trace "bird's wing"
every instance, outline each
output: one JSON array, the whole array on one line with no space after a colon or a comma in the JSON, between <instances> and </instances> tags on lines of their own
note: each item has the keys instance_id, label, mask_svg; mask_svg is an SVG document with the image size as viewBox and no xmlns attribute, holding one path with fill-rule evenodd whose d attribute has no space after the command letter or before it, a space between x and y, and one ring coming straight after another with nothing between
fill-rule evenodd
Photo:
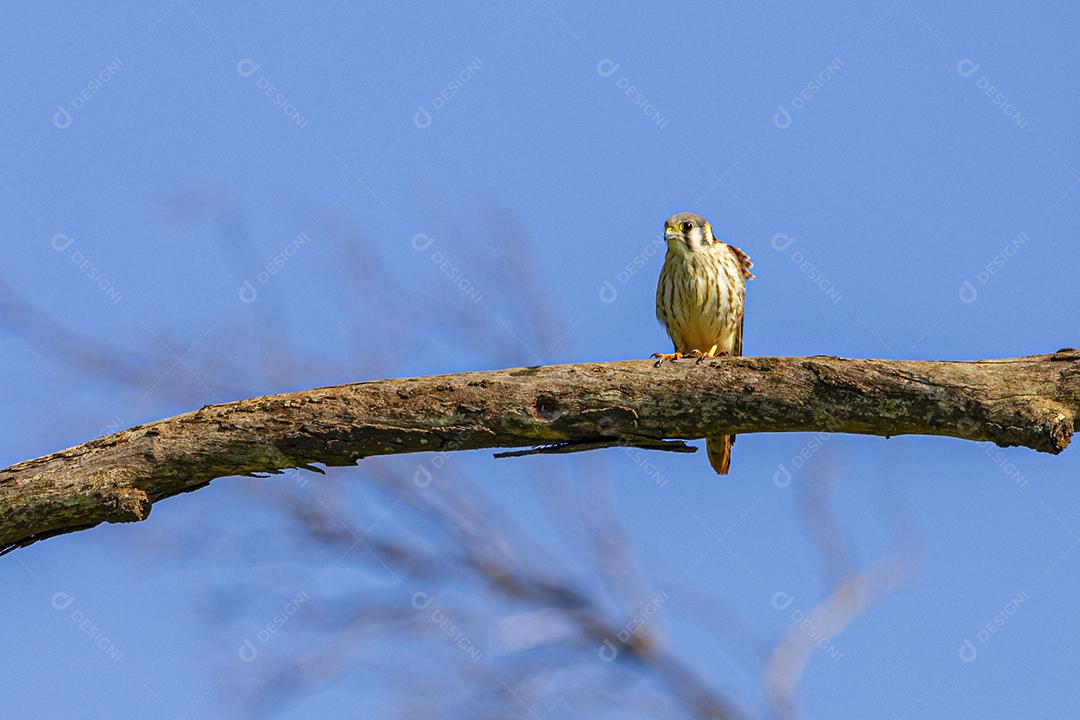
<instances>
[{"instance_id":1,"label":"bird's wing","mask_svg":"<svg viewBox=\"0 0 1080 720\"><path fill-rule=\"evenodd\" d=\"M756 278L751 271L753 264L748 255L739 248L733 245L727 244L728 248L737 261L740 270L743 276L747 281ZM741 356L743 353L743 332L745 313L745 293L743 297L742 308L738 320L738 327L733 345L732 356Z\"/></svg>"},{"instance_id":2,"label":"bird's wing","mask_svg":"<svg viewBox=\"0 0 1080 720\"><path fill-rule=\"evenodd\" d=\"M732 356L743 356L743 330L745 314L744 312L740 317L738 327L733 346Z\"/></svg>"},{"instance_id":3,"label":"bird's wing","mask_svg":"<svg viewBox=\"0 0 1080 720\"><path fill-rule=\"evenodd\" d=\"M753 264L748 255L740 249L732 245L728 244L727 246L735 257L739 265L743 275L747 280L751 280L755 278L754 274L751 271Z\"/></svg>"}]
</instances>

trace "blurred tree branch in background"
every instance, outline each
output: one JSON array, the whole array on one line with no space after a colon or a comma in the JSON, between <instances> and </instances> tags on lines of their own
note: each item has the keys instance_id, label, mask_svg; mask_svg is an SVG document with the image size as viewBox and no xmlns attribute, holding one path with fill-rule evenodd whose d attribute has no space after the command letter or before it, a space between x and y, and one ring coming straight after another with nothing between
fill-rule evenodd
<instances>
[{"instance_id":1,"label":"blurred tree branch in background","mask_svg":"<svg viewBox=\"0 0 1080 720\"><path fill-rule=\"evenodd\" d=\"M330 219L323 223L318 303L331 322L347 329L338 362L316 355L289 327L290 284L264 289L242 323L215 320L216 336L141 321L142 342L74 330L0 280L0 327L81 380L134 393L141 417L156 417L207 402L220 403L191 414L134 428L0 472L0 547L10 548L105 521L142 519L156 500L203 486L217 476L282 472L288 477L244 481L234 486L288 521L286 533L236 524L258 549L233 549L232 588L220 587L222 612L251 624L253 598L283 597L287 583L248 581L252 566L294 561L310 576L288 603L311 604L287 629L295 644L275 650L246 641L228 658L226 702L262 718L326 691L346 676L359 705L375 682L395 702L381 714L403 717L686 717L700 720L749 717L755 699L736 695L717 658L695 658L667 638L668 617L710 638L762 694L763 707L777 718L795 717L795 690L813 654L833 654L832 638L913 575L920 555L909 527L895 533L892 552L864 566L854 563L828 506L833 477L829 470L804 479L801 502L810 547L824 559L824 592L819 602L776 592L771 601L785 630L770 642L771 631L746 623L723 593L746 595L741 582L701 591L679 577L646 578L633 547L643 529L623 527L611 487L612 453L500 467L530 478L554 532L542 536L484 488L506 482L446 453L472 448L531 447L561 452L613 446L685 450L667 438L698 438L706 431L827 430L883 434L926 432L1058 451L1066 444L1079 399L1078 353L979 363L849 361L832 358L746 358L654 368L643 362L555 366L352 385L222 404L231 399L328 382L325 378L393 376L401 353L456 357L490 366L543 365L578 324L563 318L537 269L534 247L516 223L498 218L490 242L466 231L456 233L454 250L470 257L470 279L484 290L485 303L464 302L451 283L397 284L377 243ZM164 205L190 236L208 225L221 262L239 286L263 258L239 202L224 193L197 191L174 195ZM179 548L200 563L221 562L212 520L187 517L193 536ZM370 456L427 450L418 462ZM379 313L369 313L366 302L374 297L397 298Z\"/></svg>"},{"instance_id":2,"label":"blurred tree branch in background","mask_svg":"<svg viewBox=\"0 0 1080 720\"><path fill-rule=\"evenodd\" d=\"M370 456L545 445L536 452L562 452L611 446L685 450L685 445L668 439L694 439L717 433L828 431L890 436L906 434L941 435L1058 453L1068 446L1080 403L1080 351L1064 350L1052 355L973 362L853 360L830 357L784 358L735 358L657 367L644 361L547 366L359 383L208 406L194 412L133 428L0 471L0 551L101 523L144 520L155 501L204 486L217 477L275 472L297 467L323 473L314 463L345 467Z\"/></svg>"}]
</instances>

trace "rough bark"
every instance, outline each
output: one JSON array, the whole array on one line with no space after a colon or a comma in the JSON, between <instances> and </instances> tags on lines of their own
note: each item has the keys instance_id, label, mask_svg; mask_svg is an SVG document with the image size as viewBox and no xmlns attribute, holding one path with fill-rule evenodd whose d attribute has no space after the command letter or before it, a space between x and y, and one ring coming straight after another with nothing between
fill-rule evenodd
<instances>
[{"instance_id":1,"label":"rough bark","mask_svg":"<svg viewBox=\"0 0 1080 720\"><path fill-rule=\"evenodd\" d=\"M0 471L0 553L54 535L108 523L146 519L154 501L207 485L214 478L303 467L351 465L363 457L418 452L551 445L546 450L567 451L623 444L662 449L684 448L666 439L697 439L706 435L765 432L825 431L890 436L905 434L939 435L1058 453L1068 445L1080 404L1080 350L1064 350L1052 355L972 362L852 360L833 357L746 357L653 366L651 362L585 363L367 382L257 398L213 406L130 429Z\"/></svg>"}]
</instances>

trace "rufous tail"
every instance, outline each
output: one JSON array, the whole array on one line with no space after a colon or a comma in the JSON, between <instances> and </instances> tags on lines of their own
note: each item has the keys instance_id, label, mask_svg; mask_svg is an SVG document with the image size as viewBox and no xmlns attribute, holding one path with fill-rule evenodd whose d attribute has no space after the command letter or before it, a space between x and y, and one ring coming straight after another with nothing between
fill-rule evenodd
<instances>
[{"instance_id":1,"label":"rufous tail","mask_svg":"<svg viewBox=\"0 0 1080 720\"><path fill-rule=\"evenodd\" d=\"M709 461L713 469L720 475L727 475L730 469L732 450L736 436L734 435L725 435L721 436L714 436L706 438L706 448Z\"/></svg>"}]
</instances>

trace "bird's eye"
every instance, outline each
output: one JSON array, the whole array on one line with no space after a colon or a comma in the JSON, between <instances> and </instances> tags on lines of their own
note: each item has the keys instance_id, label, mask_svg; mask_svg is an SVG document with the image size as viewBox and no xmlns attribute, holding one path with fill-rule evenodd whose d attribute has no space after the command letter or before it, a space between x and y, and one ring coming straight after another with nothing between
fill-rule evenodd
<instances>
[{"instance_id":1,"label":"bird's eye","mask_svg":"<svg viewBox=\"0 0 1080 720\"><path fill-rule=\"evenodd\" d=\"M685 233L689 233L694 227L692 222L686 221L681 224L681 230Z\"/></svg>"}]
</instances>

